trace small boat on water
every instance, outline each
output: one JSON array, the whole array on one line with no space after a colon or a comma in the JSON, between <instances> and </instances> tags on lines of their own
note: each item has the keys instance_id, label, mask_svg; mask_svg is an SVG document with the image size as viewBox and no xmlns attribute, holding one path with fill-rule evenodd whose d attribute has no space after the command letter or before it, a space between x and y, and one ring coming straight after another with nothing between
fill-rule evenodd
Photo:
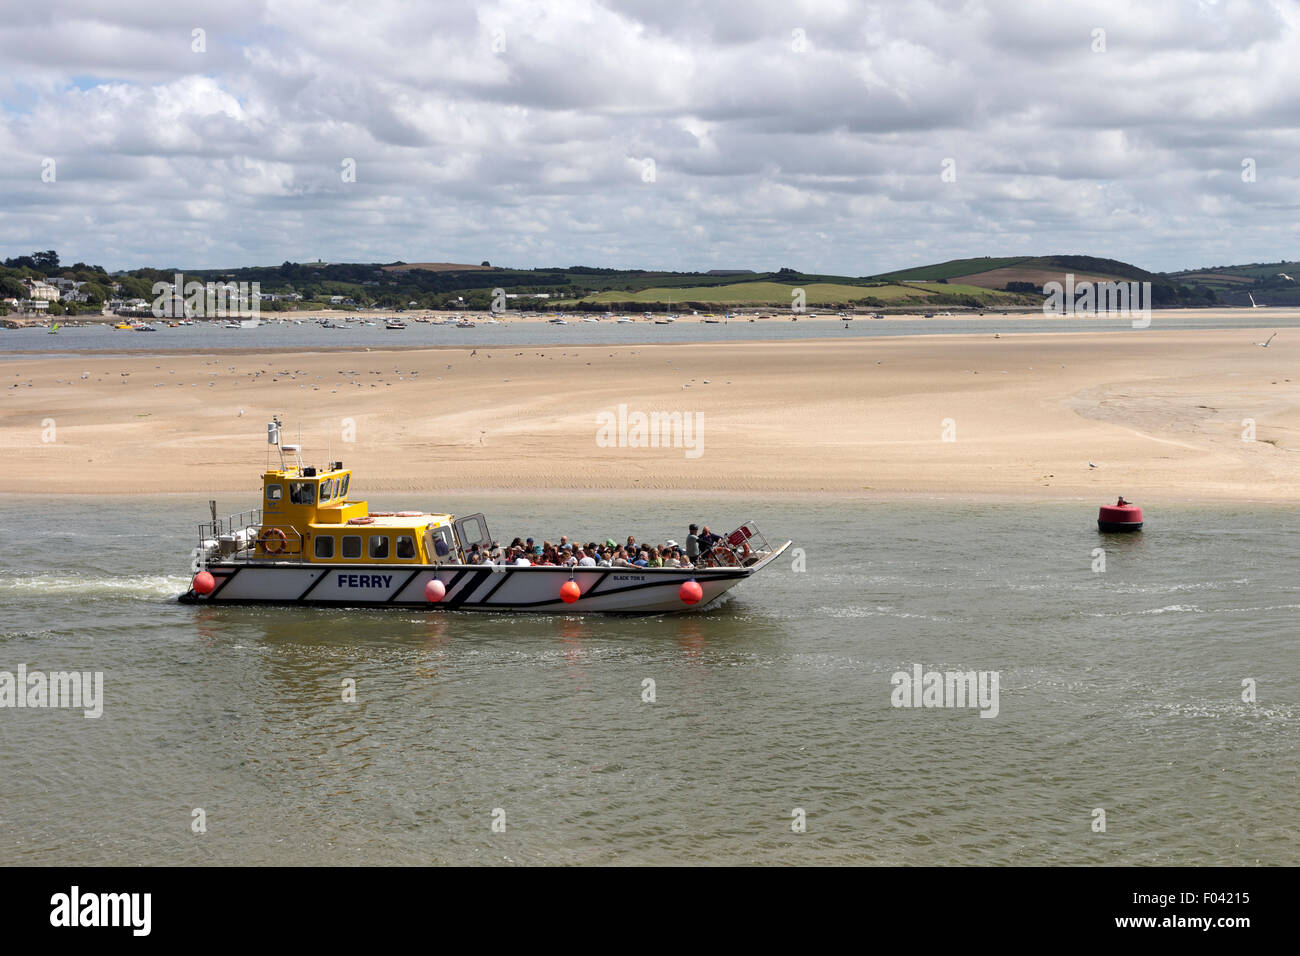
<instances>
[{"instance_id":1,"label":"small boat on water","mask_svg":"<svg viewBox=\"0 0 1300 956\"><path fill-rule=\"evenodd\" d=\"M407 328L406 323L400 320L393 319L387 321L384 327L388 330L403 330Z\"/></svg>"},{"instance_id":2,"label":"small boat on water","mask_svg":"<svg viewBox=\"0 0 1300 956\"><path fill-rule=\"evenodd\" d=\"M516 563L471 563L470 558L495 544L482 513L456 517L448 513L421 511L371 512L366 501L350 498L351 471L337 460L324 469L304 466L299 445L282 443L280 421L268 423L268 442L278 454L279 465L264 472L262 506L218 520L214 501L211 521L200 523L191 587L177 599L186 604L240 604L424 608L434 610L633 613L650 614L705 609L738 584L762 570L790 547L791 541L772 549L753 522L747 522L703 552L693 568L535 565L520 557Z\"/></svg>"},{"instance_id":3,"label":"small boat on water","mask_svg":"<svg viewBox=\"0 0 1300 956\"><path fill-rule=\"evenodd\" d=\"M47 334L58 334L60 328L59 324L55 321L47 330Z\"/></svg>"},{"instance_id":4,"label":"small boat on water","mask_svg":"<svg viewBox=\"0 0 1300 956\"><path fill-rule=\"evenodd\" d=\"M463 319L455 324L455 328L476 328L476 323L467 319Z\"/></svg>"}]
</instances>

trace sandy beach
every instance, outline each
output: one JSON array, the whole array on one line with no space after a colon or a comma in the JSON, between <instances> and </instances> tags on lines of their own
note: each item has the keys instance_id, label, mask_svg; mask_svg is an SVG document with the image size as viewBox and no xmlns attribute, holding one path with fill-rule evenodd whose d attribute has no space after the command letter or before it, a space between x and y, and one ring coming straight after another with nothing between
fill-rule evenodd
<instances>
[{"instance_id":1,"label":"sandy beach","mask_svg":"<svg viewBox=\"0 0 1300 956\"><path fill-rule=\"evenodd\" d=\"M1294 456L1300 447L1300 337L1283 333L1265 350L1254 331L1151 331L1120 333L966 335L728 344L421 349L316 353L17 358L3 362L0 428L5 491L20 493L252 492L266 461L265 422L278 413L292 436L300 429L308 463L339 459L355 469L354 487L362 494L396 491L582 489L1082 497L1100 502L1121 493L1135 500L1292 500L1300 491ZM637 413L682 413L700 428L673 447L634 447ZM633 427L619 447L618 406Z\"/></svg>"}]
</instances>

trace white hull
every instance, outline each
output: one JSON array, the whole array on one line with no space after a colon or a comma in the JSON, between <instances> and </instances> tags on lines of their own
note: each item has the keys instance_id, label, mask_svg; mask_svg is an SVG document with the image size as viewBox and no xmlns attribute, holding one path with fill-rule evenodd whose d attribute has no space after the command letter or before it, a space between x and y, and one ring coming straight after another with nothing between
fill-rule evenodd
<instances>
[{"instance_id":1,"label":"white hull","mask_svg":"<svg viewBox=\"0 0 1300 956\"><path fill-rule=\"evenodd\" d=\"M662 613L701 609L709 606L735 585L761 570L790 546L789 542L747 567L704 568L691 570L662 568L573 568L542 566L310 564L267 561L214 561L206 567L216 580L216 588L206 597L191 590L179 598L186 603L396 607L444 610L640 613ZM694 605L685 604L678 593L682 584L692 579L700 583L704 597ZM445 585L446 595L437 603L426 600L425 585L435 577ZM562 601L559 589L571 578L580 586L581 597L569 605Z\"/></svg>"}]
</instances>

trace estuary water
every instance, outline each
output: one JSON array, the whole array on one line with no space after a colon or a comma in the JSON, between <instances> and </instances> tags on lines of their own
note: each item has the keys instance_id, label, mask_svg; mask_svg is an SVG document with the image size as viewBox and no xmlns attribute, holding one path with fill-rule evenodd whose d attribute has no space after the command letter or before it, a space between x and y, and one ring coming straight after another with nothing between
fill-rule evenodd
<instances>
[{"instance_id":1,"label":"estuary water","mask_svg":"<svg viewBox=\"0 0 1300 956\"><path fill-rule=\"evenodd\" d=\"M622 324L607 319L590 323L573 318L564 327L543 322L507 321L499 325L480 324L471 329L411 322L405 330L386 330L382 319L372 325L335 319L340 328L324 328L309 320L299 324L265 321L255 329L227 329L217 322L172 328L160 323L152 334L113 330L110 326L66 327L54 336L39 327L0 331L0 359L80 352L149 352L225 351L429 347L608 345L655 343L720 343L945 334L1002 334L1140 331L1132 329L1132 319L1120 316L1007 316L990 313L982 317L935 316L931 319L871 319L860 316L849 322L823 316L803 316L796 322L785 316L751 322L746 317L712 325L688 315L667 326L644 321ZM1152 311L1150 328L1163 330L1280 329L1300 327L1300 308Z\"/></svg>"},{"instance_id":2,"label":"estuary water","mask_svg":"<svg viewBox=\"0 0 1300 956\"><path fill-rule=\"evenodd\" d=\"M698 613L636 618L390 611L191 607L176 604L206 500L194 495L133 499L0 497L0 670L103 672L102 717L71 709L0 708L0 825L7 864L1300 864L1299 513L1274 506L1148 508L1143 534L1101 538L1091 504L801 498L497 496L440 500L414 495L372 504L487 512L496 536L678 538L691 520L729 528L753 518L770 538L803 549L735 590L726 604ZM998 675L996 717L973 707L895 707L893 675L916 667Z\"/></svg>"}]
</instances>

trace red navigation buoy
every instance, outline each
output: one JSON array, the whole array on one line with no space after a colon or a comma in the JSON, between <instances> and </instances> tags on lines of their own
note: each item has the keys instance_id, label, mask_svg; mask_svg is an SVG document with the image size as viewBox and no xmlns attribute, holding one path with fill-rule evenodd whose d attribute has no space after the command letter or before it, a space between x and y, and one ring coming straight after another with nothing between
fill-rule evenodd
<instances>
[{"instance_id":1,"label":"red navigation buoy","mask_svg":"<svg viewBox=\"0 0 1300 956\"><path fill-rule=\"evenodd\" d=\"M444 584L441 580L435 578L426 583L424 591L427 600L432 603L440 602L445 596L446 592L446 588Z\"/></svg>"},{"instance_id":2,"label":"red navigation buoy","mask_svg":"<svg viewBox=\"0 0 1300 956\"><path fill-rule=\"evenodd\" d=\"M567 604L571 604L575 602L580 598L581 594L580 586L573 580L568 580L562 586L560 590L560 598Z\"/></svg>"},{"instance_id":3,"label":"red navigation buoy","mask_svg":"<svg viewBox=\"0 0 1300 956\"><path fill-rule=\"evenodd\" d=\"M686 604L693 605L702 600L703 594L702 586L693 579L683 583L679 590L679 597Z\"/></svg>"},{"instance_id":4,"label":"red navigation buoy","mask_svg":"<svg viewBox=\"0 0 1300 956\"><path fill-rule=\"evenodd\" d=\"M197 573L194 578L192 584L192 588L195 593L202 595L207 595L213 592L216 586L215 577L209 572L205 570Z\"/></svg>"},{"instance_id":5,"label":"red navigation buoy","mask_svg":"<svg viewBox=\"0 0 1300 956\"><path fill-rule=\"evenodd\" d=\"M1121 496L1115 506L1103 506L1099 509L1098 522L1098 528L1100 532L1112 533L1117 532L1132 532L1141 530L1143 525L1143 515L1140 508L1128 502Z\"/></svg>"}]
</instances>

